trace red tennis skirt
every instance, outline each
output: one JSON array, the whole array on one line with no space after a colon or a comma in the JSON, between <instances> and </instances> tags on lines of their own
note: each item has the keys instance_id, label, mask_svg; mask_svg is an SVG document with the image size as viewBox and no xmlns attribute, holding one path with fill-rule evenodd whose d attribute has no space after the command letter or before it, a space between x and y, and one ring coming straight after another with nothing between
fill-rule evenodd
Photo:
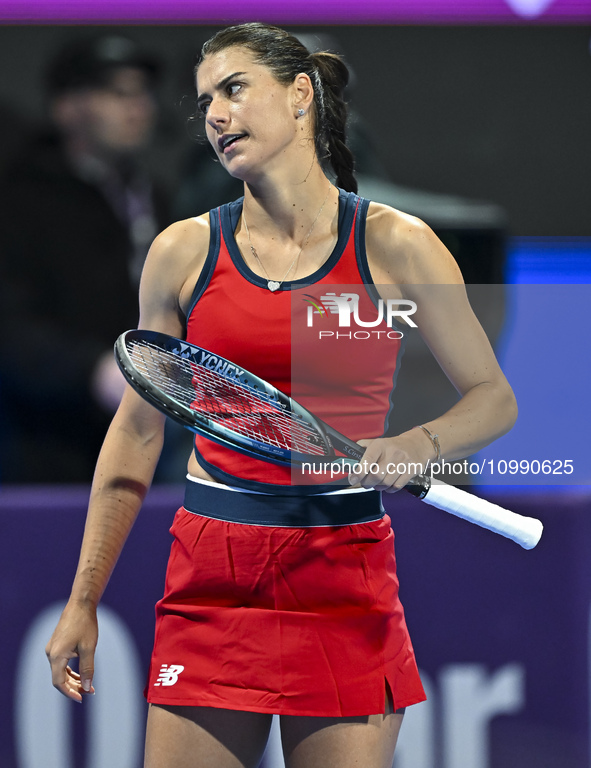
<instances>
[{"instance_id":1,"label":"red tennis skirt","mask_svg":"<svg viewBox=\"0 0 591 768\"><path fill-rule=\"evenodd\" d=\"M146 691L148 701L155 704L203 706L276 714L336 717L384 713L386 686L390 689L395 710L425 700L398 592L393 534L388 516L361 523L302 527L248 524L216 518L240 505L247 496L250 505L269 500L261 495L240 493L222 488L213 490L217 508L212 512L212 489L207 489L203 512L180 508L170 529L174 537L167 573L164 598L157 604L155 642ZM309 499L291 500L305 511Z\"/></svg>"}]
</instances>

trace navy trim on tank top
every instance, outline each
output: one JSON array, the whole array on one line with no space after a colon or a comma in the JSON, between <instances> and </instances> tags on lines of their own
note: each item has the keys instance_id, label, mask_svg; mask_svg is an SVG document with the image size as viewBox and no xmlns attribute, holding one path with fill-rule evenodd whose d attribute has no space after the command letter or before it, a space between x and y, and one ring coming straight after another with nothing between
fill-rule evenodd
<instances>
[{"instance_id":1,"label":"navy trim on tank top","mask_svg":"<svg viewBox=\"0 0 591 768\"><path fill-rule=\"evenodd\" d=\"M209 211L210 236L208 253L202 270L197 281L191 297L189 308L186 315L187 322L190 317L197 303L205 291L209 284L213 275L219 255L221 242L220 213L220 208Z\"/></svg>"},{"instance_id":2,"label":"navy trim on tank top","mask_svg":"<svg viewBox=\"0 0 591 768\"><path fill-rule=\"evenodd\" d=\"M369 297L377 308L380 297L379 293L371 275L367 257L366 240L367 214L371 200L360 198L358 213L355 224L354 240L357 263L360 275L367 289ZM405 328L402 324L392 320L392 328L404 332Z\"/></svg>"},{"instance_id":3,"label":"navy trim on tank top","mask_svg":"<svg viewBox=\"0 0 591 768\"><path fill-rule=\"evenodd\" d=\"M362 198L359 205L358 214L355 225L354 241L355 245L355 250L359 272L364 283L369 286L373 286L373 282L369 268L366 249L366 219L370 201Z\"/></svg>"},{"instance_id":4,"label":"navy trim on tank top","mask_svg":"<svg viewBox=\"0 0 591 768\"><path fill-rule=\"evenodd\" d=\"M339 233L336 245L326 262L314 273L298 280L283 282L278 292L291 290L297 288L310 286L324 278L338 262L341 257L350 237L353 221L360 199L357 195L339 189L339 216L338 227ZM267 278L257 275L247 266L235 240L234 235L242 210L244 198L240 198L232 203L226 205L221 208L221 226L226 246L235 267L244 278L251 283L268 291Z\"/></svg>"},{"instance_id":5,"label":"navy trim on tank top","mask_svg":"<svg viewBox=\"0 0 591 768\"><path fill-rule=\"evenodd\" d=\"M367 258L366 243L367 212L371 201L362 197L355 226L355 247L358 269L372 301L377 308L380 296L371 275ZM405 327L393 319L391 327L403 333L397 358L397 362L392 381L392 386L389 397L389 407L385 416L383 436L387 436L390 425L390 421L394 406L394 393L401 362L406 346L406 338Z\"/></svg>"}]
</instances>

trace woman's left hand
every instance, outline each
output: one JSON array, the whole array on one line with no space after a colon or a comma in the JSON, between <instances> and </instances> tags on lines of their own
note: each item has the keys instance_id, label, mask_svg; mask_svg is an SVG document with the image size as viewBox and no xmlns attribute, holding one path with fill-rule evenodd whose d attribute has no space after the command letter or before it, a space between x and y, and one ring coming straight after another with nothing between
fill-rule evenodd
<instances>
[{"instance_id":1,"label":"woman's left hand","mask_svg":"<svg viewBox=\"0 0 591 768\"><path fill-rule=\"evenodd\" d=\"M426 435L419 429L415 428L399 436L358 441L366 450L359 462L353 467L356 471L349 474L350 485L360 485L365 488L372 488L389 493L394 493L401 489L415 476L425 472L429 462L435 458L434 449Z\"/></svg>"}]
</instances>

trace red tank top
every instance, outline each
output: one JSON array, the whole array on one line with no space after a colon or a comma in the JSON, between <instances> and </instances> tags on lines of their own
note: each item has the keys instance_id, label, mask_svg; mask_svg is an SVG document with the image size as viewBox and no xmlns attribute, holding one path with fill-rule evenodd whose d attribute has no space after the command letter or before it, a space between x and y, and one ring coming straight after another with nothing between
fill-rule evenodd
<instances>
[{"instance_id":1,"label":"red tank top","mask_svg":"<svg viewBox=\"0 0 591 768\"><path fill-rule=\"evenodd\" d=\"M210 247L204 268L195 288L188 313L187 340L228 359L273 384L336 429L354 440L381 436L385 433L403 340L400 330L387 325L378 312L381 302L370 276L365 249L365 226L369 201L340 191L338 241L329 258L316 273L303 279L283 283L276 293L268 290L267 280L253 273L245 263L233 236L244 204L242 199L210 211ZM286 493L305 493L326 491L327 476L303 475L301 471L255 459L196 435L195 452L200 465L217 480L252 490ZM357 302L357 310L346 326L337 304L344 299Z\"/></svg>"}]
</instances>

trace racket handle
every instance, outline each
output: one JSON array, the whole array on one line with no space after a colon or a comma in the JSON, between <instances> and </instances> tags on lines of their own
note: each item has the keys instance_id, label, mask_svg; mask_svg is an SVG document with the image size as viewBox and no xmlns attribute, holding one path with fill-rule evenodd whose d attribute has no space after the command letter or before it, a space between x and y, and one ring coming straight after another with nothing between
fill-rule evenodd
<instances>
[{"instance_id":1,"label":"racket handle","mask_svg":"<svg viewBox=\"0 0 591 768\"><path fill-rule=\"evenodd\" d=\"M498 505L444 483L433 483L428 476L416 476L405 488L426 503L512 540L527 550L534 548L540 540L543 530L543 525L539 519L519 515Z\"/></svg>"},{"instance_id":2,"label":"racket handle","mask_svg":"<svg viewBox=\"0 0 591 768\"><path fill-rule=\"evenodd\" d=\"M432 484L431 477L428 475L415 475L404 488L408 492L417 498L424 499L429 491Z\"/></svg>"}]
</instances>

